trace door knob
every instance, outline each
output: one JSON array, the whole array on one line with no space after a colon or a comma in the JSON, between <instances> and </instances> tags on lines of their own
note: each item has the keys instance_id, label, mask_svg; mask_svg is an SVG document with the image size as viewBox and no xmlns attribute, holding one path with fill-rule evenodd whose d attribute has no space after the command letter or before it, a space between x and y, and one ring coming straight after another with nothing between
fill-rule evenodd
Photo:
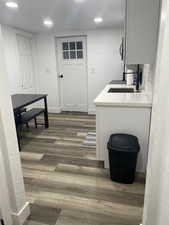
<instances>
[{"instance_id":1,"label":"door knob","mask_svg":"<svg viewBox=\"0 0 169 225\"><path fill-rule=\"evenodd\" d=\"M62 73L61 75L60 73L59 78L63 78L64 77Z\"/></svg>"}]
</instances>

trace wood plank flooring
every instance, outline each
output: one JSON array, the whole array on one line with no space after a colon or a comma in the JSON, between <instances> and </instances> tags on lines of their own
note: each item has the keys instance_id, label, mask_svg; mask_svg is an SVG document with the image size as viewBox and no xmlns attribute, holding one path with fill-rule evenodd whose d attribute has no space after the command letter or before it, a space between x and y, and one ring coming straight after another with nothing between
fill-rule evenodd
<instances>
[{"instance_id":1,"label":"wood plank flooring","mask_svg":"<svg viewBox=\"0 0 169 225\"><path fill-rule=\"evenodd\" d=\"M31 215L24 225L116 225L136 225L141 223L144 194L144 183L141 179L137 179L135 183L131 185L124 185L112 182L109 178L109 172L104 167L103 162L96 160L96 152L93 141L90 148L90 142L84 147L84 141L88 134L95 132L95 116L91 116L81 113L64 113L60 114L50 114L49 120L51 125L48 130L40 126L36 130L31 123L29 131L23 131L22 148L21 156L27 200L31 203ZM41 123L42 118L38 119Z\"/></svg>"}]
</instances>

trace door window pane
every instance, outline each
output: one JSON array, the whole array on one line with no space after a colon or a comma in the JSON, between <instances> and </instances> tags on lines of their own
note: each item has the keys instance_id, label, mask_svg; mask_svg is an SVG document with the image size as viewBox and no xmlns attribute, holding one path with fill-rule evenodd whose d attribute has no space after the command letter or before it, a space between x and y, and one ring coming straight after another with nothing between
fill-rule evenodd
<instances>
[{"instance_id":1,"label":"door window pane","mask_svg":"<svg viewBox=\"0 0 169 225\"><path fill-rule=\"evenodd\" d=\"M83 57L83 51L77 51L77 57L78 59L82 59Z\"/></svg>"},{"instance_id":2,"label":"door window pane","mask_svg":"<svg viewBox=\"0 0 169 225\"><path fill-rule=\"evenodd\" d=\"M69 44L70 46L70 50L75 50L75 42L70 42Z\"/></svg>"},{"instance_id":3,"label":"door window pane","mask_svg":"<svg viewBox=\"0 0 169 225\"><path fill-rule=\"evenodd\" d=\"M76 41L77 49L83 49L83 42L82 41L78 41L77 43Z\"/></svg>"},{"instance_id":4,"label":"door window pane","mask_svg":"<svg viewBox=\"0 0 169 225\"><path fill-rule=\"evenodd\" d=\"M63 51L63 59L67 60L68 58L69 60L69 51Z\"/></svg>"},{"instance_id":5,"label":"door window pane","mask_svg":"<svg viewBox=\"0 0 169 225\"><path fill-rule=\"evenodd\" d=\"M66 60L70 60L71 58L71 60L75 59L73 60L79 59L83 59L84 55L83 57L83 42L81 41L71 41L69 42L64 42L62 43L63 53L63 59Z\"/></svg>"},{"instance_id":6,"label":"door window pane","mask_svg":"<svg viewBox=\"0 0 169 225\"><path fill-rule=\"evenodd\" d=\"M68 50L69 48L68 42L63 42L62 45L63 50Z\"/></svg>"},{"instance_id":7,"label":"door window pane","mask_svg":"<svg viewBox=\"0 0 169 225\"><path fill-rule=\"evenodd\" d=\"M70 51L70 59L76 59L76 51Z\"/></svg>"}]
</instances>

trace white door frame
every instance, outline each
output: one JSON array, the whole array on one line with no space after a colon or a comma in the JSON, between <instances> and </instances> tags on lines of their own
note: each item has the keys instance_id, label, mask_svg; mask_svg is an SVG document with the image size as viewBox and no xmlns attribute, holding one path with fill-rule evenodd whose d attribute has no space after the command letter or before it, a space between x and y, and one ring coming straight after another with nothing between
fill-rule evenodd
<instances>
[{"instance_id":1,"label":"white door frame","mask_svg":"<svg viewBox=\"0 0 169 225\"><path fill-rule=\"evenodd\" d=\"M87 35L68 35L64 36L56 36L55 41L56 51L56 55L57 71L58 83L59 103L61 111L62 111L63 107L62 102L61 85L60 78L59 79L60 68L58 56L59 52L58 54L58 40L62 38L76 38L80 37L85 38L85 44L86 58L85 62L86 70L86 101L87 107L86 112L88 112L89 103L88 98L89 93L88 92L88 57L87 44L88 38L87 40Z\"/></svg>"}]
</instances>

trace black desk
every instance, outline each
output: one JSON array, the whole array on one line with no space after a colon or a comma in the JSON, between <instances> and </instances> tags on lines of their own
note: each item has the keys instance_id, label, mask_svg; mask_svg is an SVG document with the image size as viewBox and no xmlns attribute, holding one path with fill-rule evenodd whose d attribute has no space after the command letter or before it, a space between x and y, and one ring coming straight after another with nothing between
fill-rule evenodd
<instances>
[{"instance_id":1,"label":"black desk","mask_svg":"<svg viewBox=\"0 0 169 225\"><path fill-rule=\"evenodd\" d=\"M15 113L21 109L32 104L41 100L44 100L45 116L45 128L48 128L49 126L48 114L47 99L47 95L45 94L16 94L11 96L12 100L13 109Z\"/></svg>"}]
</instances>

